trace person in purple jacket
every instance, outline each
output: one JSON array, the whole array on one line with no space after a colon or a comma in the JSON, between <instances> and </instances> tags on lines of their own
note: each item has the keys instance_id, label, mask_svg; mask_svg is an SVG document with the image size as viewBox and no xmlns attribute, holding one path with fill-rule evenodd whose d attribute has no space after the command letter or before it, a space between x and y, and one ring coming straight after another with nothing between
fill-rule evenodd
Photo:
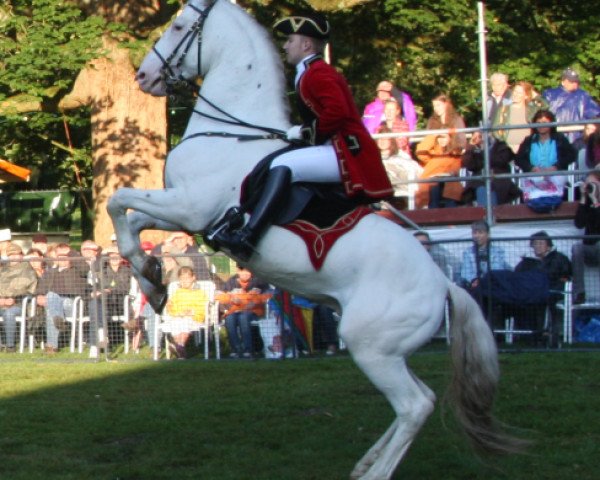
<instances>
[{"instance_id":1,"label":"person in purple jacket","mask_svg":"<svg viewBox=\"0 0 600 480\"><path fill-rule=\"evenodd\" d=\"M408 123L409 131L415 131L417 123L417 114L412 100L409 94L401 91L393 85L390 81L385 80L380 82L377 86L375 99L365 107L362 118L363 123L367 129L371 134L375 133L381 122L385 120L384 113L384 109L385 103L393 97L398 103L401 109L404 119Z\"/></svg>"}]
</instances>

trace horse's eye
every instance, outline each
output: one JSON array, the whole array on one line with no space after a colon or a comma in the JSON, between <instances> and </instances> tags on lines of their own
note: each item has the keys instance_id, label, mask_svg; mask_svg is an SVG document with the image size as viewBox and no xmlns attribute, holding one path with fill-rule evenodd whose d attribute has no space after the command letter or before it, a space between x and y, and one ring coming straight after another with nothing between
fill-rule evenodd
<instances>
[{"instance_id":1,"label":"horse's eye","mask_svg":"<svg viewBox=\"0 0 600 480\"><path fill-rule=\"evenodd\" d=\"M175 31L179 31L183 30L183 26L184 25L175 23L174 25L173 23L173 30Z\"/></svg>"}]
</instances>

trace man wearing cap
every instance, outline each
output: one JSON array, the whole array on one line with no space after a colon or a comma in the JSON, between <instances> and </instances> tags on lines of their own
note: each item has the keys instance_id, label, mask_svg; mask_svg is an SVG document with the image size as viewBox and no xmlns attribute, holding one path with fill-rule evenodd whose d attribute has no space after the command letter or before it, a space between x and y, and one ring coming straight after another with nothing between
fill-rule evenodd
<instances>
[{"instance_id":1,"label":"man wearing cap","mask_svg":"<svg viewBox=\"0 0 600 480\"><path fill-rule=\"evenodd\" d=\"M389 80L384 80L377 85L376 92L376 98L365 107L362 118L363 123L369 132L373 134L384 120L384 107L386 102L393 98L397 101L402 111L402 115L408 124L409 131L415 131L417 123L417 114L412 100L409 94L398 89Z\"/></svg>"},{"instance_id":2,"label":"man wearing cap","mask_svg":"<svg viewBox=\"0 0 600 480\"><path fill-rule=\"evenodd\" d=\"M273 215L288 193L291 183L300 182L327 183L341 183L347 196L355 198L361 203L370 203L393 195L393 190L382 162L378 147L365 128L344 77L324 61L322 55L330 33L330 23L322 16L314 13L283 18L275 24L273 29L288 36L283 46L288 64L296 66L295 82L299 110L303 123L290 128L286 135L289 142L301 142L309 146L290 150L275 158L271 165L261 197L253 209L251 218L243 228L234 231L222 229L213 234L214 242L228 249L241 260L249 259L260 236L269 224Z\"/></svg>"},{"instance_id":3,"label":"man wearing cap","mask_svg":"<svg viewBox=\"0 0 600 480\"><path fill-rule=\"evenodd\" d=\"M35 292L37 281L37 276L27 261L23 261L23 253L21 247L15 244L11 244L7 249L8 263L6 267L0 273L0 316L2 316L5 336L5 344L8 351L15 351L16 322L16 318L21 312L22 307L21 303L24 297Z\"/></svg>"},{"instance_id":4,"label":"man wearing cap","mask_svg":"<svg viewBox=\"0 0 600 480\"><path fill-rule=\"evenodd\" d=\"M580 77L576 71L569 67L562 72L561 79L561 86L554 88L545 90L542 95L549 104L549 108L556 116L557 122L566 122L590 119L600 116L600 107L586 91L580 88ZM569 132L566 135L571 143L581 136L581 131Z\"/></svg>"}]
</instances>

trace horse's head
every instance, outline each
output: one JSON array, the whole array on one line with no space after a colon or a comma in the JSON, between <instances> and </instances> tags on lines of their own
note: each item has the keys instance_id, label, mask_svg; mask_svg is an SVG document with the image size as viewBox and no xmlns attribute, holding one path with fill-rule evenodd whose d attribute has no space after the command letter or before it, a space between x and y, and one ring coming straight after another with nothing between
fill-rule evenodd
<instances>
[{"instance_id":1,"label":"horse's head","mask_svg":"<svg viewBox=\"0 0 600 480\"><path fill-rule=\"evenodd\" d=\"M203 67L202 48L205 26L210 13L218 0L190 0L163 34L143 61L136 75L136 79L144 92L157 96L164 96L174 87L181 83L190 83L197 77L202 75Z\"/></svg>"}]
</instances>

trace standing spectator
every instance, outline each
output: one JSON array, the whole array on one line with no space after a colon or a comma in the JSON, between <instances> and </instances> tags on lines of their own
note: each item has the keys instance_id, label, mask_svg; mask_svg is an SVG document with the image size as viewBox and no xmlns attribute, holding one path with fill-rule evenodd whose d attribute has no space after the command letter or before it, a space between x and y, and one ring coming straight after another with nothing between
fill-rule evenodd
<instances>
[{"instance_id":1,"label":"standing spectator","mask_svg":"<svg viewBox=\"0 0 600 480\"><path fill-rule=\"evenodd\" d=\"M460 129L465 128L465 123L461 115L456 112L455 108L449 96L444 94L440 94L432 99L433 112L427 121L426 130L451 129ZM464 132L451 134L451 142L448 149L455 151L460 154L466 146L466 136Z\"/></svg>"},{"instance_id":2,"label":"standing spectator","mask_svg":"<svg viewBox=\"0 0 600 480\"><path fill-rule=\"evenodd\" d=\"M419 178L423 179L427 178L449 176L458 176L461 166L461 150L454 146L454 134L427 135L416 147L416 155L419 161L425 166ZM416 208L440 208L443 200L443 206L456 206L457 202L461 200L463 188L459 182L448 182L444 183L420 183L416 196Z\"/></svg>"},{"instance_id":3,"label":"standing spectator","mask_svg":"<svg viewBox=\"0 0 600 480\"><path fill-rule=\"evenodd\" d=\"M508 75L497 72L492 74L490 78L491 92L487 100L487 107L488 119L492 124L498 110L511 104L511 92L509 88L509 80Z\"/></svg>"},{"instance_id":4,"label":"standing spectator","mask_svg":"<svg viewBox=\"0 0 600 480\"><path fill-rule=\"evenodd\" d=\"M391 138L382 137L377 139L377 144L380 150L382 160L391 183L394 189L394 195L398 197L404 196L405 197L409 196L411 190L410 185L404 182L414 180L420 176L423 170L420 164L405 153L398 151L397 143ZM392 133L387 126L383 125L379 128L378 133Z\"/></svg>"},{"instance_id":5,"label":"standing spectator","mask_svg":"<svg viewBox=\"0 0 600 480\"><path fill-rule=\"evenodd\" d=\"M170 252L186 255L192 263L195 274L198 280L202 281L207 280L211 280L211 276L207 260L205 256L199 253L199 248L195 241L193 236L183 231L174 232L169 238L168 241L175 249Z\"/></svg>"},{"instance_id":6,"label":"standing spectator","mask_svg":"<svg viewBox=\"0 0 600 480\"><path fill-rule=\"evenodd\" d=\"M391 132L396 133L403 133L409 131L408 123L401 117L401 108L395 99L390 99L385 102L384 107L384 120L377 129L377 133L382 133L381 131L384 127ZM409 156L411 155L409 141L408 137L399 137L394 139L395 143L397 144L398 150L403 152Z\"/></svg>"},{"instance_id":7,"label":"standing spectator","mask_svg":"<svg viewBox=\"0 0 600 480\"><path fill-rule=\"evenodd\" d=\"M31 248L39 250L43 254L41 255L46 255L48 248L48 241L46 235L42 234L34 234L32 237L32 244Z\"/></svg>"},{"instance_id":8,"label":"standing spectator","mask_svg":"<svg viewBox=\"0 0 600 480\"><path fill-rule=\"evenodd\" d=\"M489 137L489 151L490 173L495 174L507 174L511 172L511 162L514 157L512 150L501 140ZM477 176L482 175L484 167L484 152L482 148L483 141L481 132L474 132L461 159L462 166ZM518 198L521 193L519 188L508 178L493 178L491 183L492 193L492 205L508 203ZM475 199L478 206L486 206L487 202L485 184L483 180L470 180L466 182L463 200L468 203Z\"/></svg>"},{"instance_id":9,"label":"standing spectator","mask_svg":"<svg viewBox=\"0 0 600 480\"><path fill-rule=\"evenodd\" d=\"M532 85L529 82L521 81L516 83L512 90L512 99L511 103L501 105L496 111L495 117L492 118L493 126L516 125L524 125L532 122L533 118L538 111L547 108L548 104L540 95L535 92ZM530 129L526 128L516 129L498 130L493 133L495 137L506 142L515 154L521 143L530 133Z\"/></svg>"},{"instance_id":10,"label":"standing spectator","mask_svg":"<svg viewBox=\"0 0 600 480\"><path fill-rule=\"evenodd\" d=\"M506 260L505 252L501 247L495 244L490 244L490 229L488 223L482 219L474 222L471 226L473 243L472 247L466 249L463 253L460 275L462 286L472 293L479 287L481 278L487 273L492 270L508 270L510 267Z\"/></svg>"},{"instance_id":11,"label":"standing spectator","mask_svg":"<svg viewBox=\"0 0 600 480\"><path fill-rule=\"evenodd\" d=\"M28 262L23 261L23 253L20 247L16 244L12 244L7 248L8 264L0 272L0 316L2 316L5 336L5 343L7 352L15 352L16 317L21 314L23 297L34 293L36 288L37 280L35 273Z\"/></svg>"},{"instance_id":12,"label":"standing spectator","mask_svg":"<svg viewBox=\"0 0 600 480\"><path fill-rule=\"evenodd\" d=\"M582 192L574 221L576 227L580 229L584 229L584 235L589 236L596 236L600 235L600 171L588 175L583 184L581 190ZM584 238L582 243L574 244L572 248L573 284L573 303L578 304L585 303L586 299L585 286L585 264L595 266L600 265L600 242L598 238Z\"/></svg>"},{"instance_id":13,"label":"standing spectator","mask_svg":"<svg viewBox=\"0 0 600 480\"><path fill-rule=\"evenodd\" d=\"M600 107L586 91L580 88L580 78L578 73L570 67L569 67L561 73L561 85L555 88L544 90L543 95L549 105L549 109L555 114L557 122L568 122L591 119L600 116ZM577 131L573 132L569 132L567 136L571 142L581 136L581 132Z\"/></svg>"},{"instance_id":14,"label":"standing spectator","mask_svg":"<svg viewBox=\"0 0 600 480\"><path fill-rule=\"evenodd\" d=\"M384 113L384 106L385 102L391 99L395 99L400 107L402 114L408 125L409 131L415 131L417 124L417 114L412 100L409 94L398 89L389 80L383 80L377 86L375 99L365 107L362 118L363 123L370 133L375 133L381 122L385 120Z\"/></svg>"},{"instance_id":15,"label":"standing spectator","mask_svg":"<svg viewBox=\"0 0 600 480\"><path fill-rule=\"evenodd\" d=\"M226 284L223 292L216 297L225 309L225 324L231 349L230 358L237 358L241 355L245 358L251 358L254 350L251 323L264 315L264 305L270 295L263 294L269 286L254 277L250 271L238 265L238 271Z\"/></svg>"},{"instance_id":16,"label":"standing spectator","mask_svg":"<svg viewBox=\"0 0 600 480\"><path fill-rule=\"evenodd\" d=\"M46 353L57 353L59 346L59 339L60 333L66 326L65 318L72 314L74 299L78 296L84 296L86 290L85 285L86 277L82 276L81 269L73 265L76 261L72 255L72 251L69 245L62 243L57 245L55 267L47 271L48 277L47 294L38 294L37 303L46 308L46 330L47 336Z\"/></svg>"}]
</instances>

